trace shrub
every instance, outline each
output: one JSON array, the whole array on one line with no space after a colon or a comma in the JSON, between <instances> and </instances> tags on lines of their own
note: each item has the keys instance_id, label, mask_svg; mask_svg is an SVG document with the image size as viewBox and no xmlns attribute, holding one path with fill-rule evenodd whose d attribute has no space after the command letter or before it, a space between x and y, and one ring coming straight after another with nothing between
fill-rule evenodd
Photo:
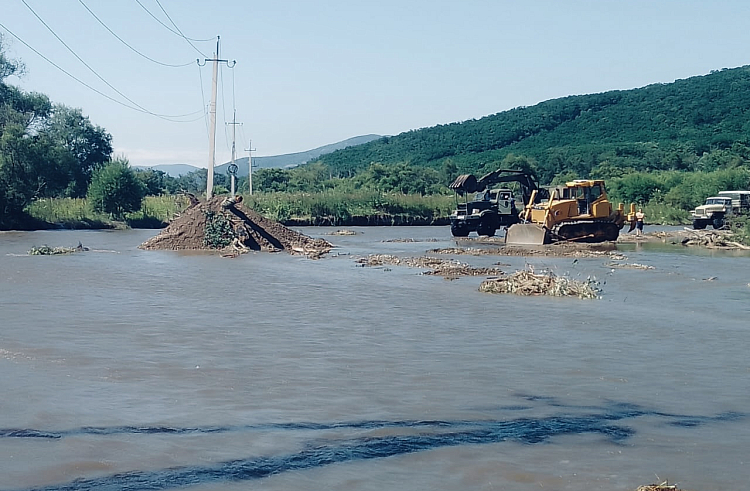
<instances>
[{"instance_id":1,"label":"shrub","mask_svg":"<svg viewBox=\"0 0 750 491\"><path fill-rule=\"evenodd\" d=\"M126 159L118 159L94 172L91 183L88 190L87 197L88 204L95 213L108 213L113 219L123 219L125 214L140 210L142 203L147 191L146 186L136 177L134 172L129 166Z\"/></svg>"}]
</instances>

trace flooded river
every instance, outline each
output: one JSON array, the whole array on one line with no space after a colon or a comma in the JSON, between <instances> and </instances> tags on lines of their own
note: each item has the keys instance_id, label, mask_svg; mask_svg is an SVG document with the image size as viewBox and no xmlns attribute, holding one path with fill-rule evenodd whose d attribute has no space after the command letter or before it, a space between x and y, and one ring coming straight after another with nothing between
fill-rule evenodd
<instances>
[{"instance_id":1,"label":"flooded river","mask_svg":"<svg viewBox=\"0 0 750 491\"><path fill-rule=\"evenodd\" d=\"M143 251L136 248L156 231L50 231L0 234L0 490L312 490L633 490L639 485L666 480L693 491L746 490L750 472L750 257L657 244L621 246L628 262L654 266L648 270L612 268L604 258L461 256L456 258L480 267L498 263L509 272L529 266L579 278L597 277L603 290L601 300L490 295L476 291L483 278L447 280L404 267L361 268L353 259L370 253L421 256L429 249L455 246L447 227L357 228L354 236L326 236L333 228L302 228L305 234L324 237L336 246L331 256L315 261L286 254L253 253L232 260L209 254ZM91 251L63 256L26 256L31 246L76 246L80 240Z\"/></svg>"}]
</instances>

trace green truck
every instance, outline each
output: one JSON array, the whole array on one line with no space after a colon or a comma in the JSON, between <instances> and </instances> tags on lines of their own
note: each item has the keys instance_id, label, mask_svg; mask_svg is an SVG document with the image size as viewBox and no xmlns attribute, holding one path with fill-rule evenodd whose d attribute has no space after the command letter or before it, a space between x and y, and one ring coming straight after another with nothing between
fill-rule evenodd
<instances>
[{"instance_id":1,"label":"green truck","mask_svg":"<svg viewBox=\"0 0 750 491\"><path fill-rule=\"evenodd\" d=\"M472 231L481 236L493 236L500 227L507 227L520 221L519 213L528 201L532 191L537 190L538 186L533 176L522 170L509 170L501 169L489 173L479 178L471 174L460 175L449 186L456 194L456 207L450 217L451 227L451 232L454 237L467 237ZM520 188L520 201L517 205L514 191L508 187L489 187L500 183L518 183Z\"/></svg>"}]
</instances>

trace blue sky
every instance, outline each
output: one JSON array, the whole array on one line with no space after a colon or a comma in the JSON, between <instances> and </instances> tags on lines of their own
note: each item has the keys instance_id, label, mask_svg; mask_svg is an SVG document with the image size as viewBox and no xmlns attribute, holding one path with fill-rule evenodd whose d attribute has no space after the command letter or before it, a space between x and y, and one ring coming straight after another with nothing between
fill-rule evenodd
<instances>
[{"instance_id":1,"label":"blue sky","mask_svg":"<svg viewBox=\"0 0 750 491\"><path fill-rule=\"evenodd\" d=\"M246 156L249 139L259 156L298 152L364 134L392 135L414 129L476 118L562 96L640 87L750 64L750 1L604 0L576 1L558 0L490 1L398 0L364 1L220 0L4 0L0 22L22 41L1 28L7 56L23 60L27 74L6 80L26 91L45 93L55 102L78 108L113 135L115 151L137 165L184 163L205 167L208 163L208 124L204 114L210 99L211 66L198 67L196 59L212 58L217 34L221 37L221 58L237 61L235 68L222 67L217 112L216 163L230 160L232 111L237 110L237 157ZM121 94L152 113L173 115L193 113L192 122L173 122L122 106L73 80L27 47L24 42L83 82L123 104L133 106ZM163 63L190 65L178 68L161 66L134 53L96 20L87 7L118 37L146 56ZM158 23L145 9L174 30L169 18L188 38L214 40L189 42ZM71 49L67 48L39 21L40 17Z\"/></svg>"}]
</instances>

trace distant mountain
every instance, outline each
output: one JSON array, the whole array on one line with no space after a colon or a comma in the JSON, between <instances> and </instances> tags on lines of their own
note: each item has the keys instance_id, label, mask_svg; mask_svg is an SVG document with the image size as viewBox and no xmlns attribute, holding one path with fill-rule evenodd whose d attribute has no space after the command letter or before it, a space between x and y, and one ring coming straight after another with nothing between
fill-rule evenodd
<instances>
[{"instance_id":1,"label":"distant mountain","mask_svg":"<svg viewBox=\"0 0 750 491\"><path fill-rule=\"evenodd\" d=\"M346 140L302 152L273 156L253 157L254 168L289 168L304 164L329 153L349 147L367 143L383 137L371 134L350 138ZM198 170L201 168L186 164L166 164L151 166L132 166L137 169L151 169L161 171L173 177L178 177ZM235 160L236 165L238 165L238 177L246 177L248 173L248 157L243 157ZM214 167L214 173L226 173L231 161Z\"/></svg>"},{"instance_id":2,"label":"distant mountain","mask_svg":"<svg viewBox=\"0 0 750 491\"><path fill-rule=\"evenodd\" d=\"M254 168L260 169L265 168L292 168L303 164L335 151L367 143L383 137L381 136L372 134L354 137L337 143L327 145L303 152L294 153L275 156L253 157L253 162ZM235 160L236 165L238 165L238 177L246 177L248 174L248 157L243 157ZM226 163L215 167L215 173L225 173L231 162Z\"/></svg>"},{"instance_id":3,"label":"distant mountain","mask_svg":"<svg viewBox=\"0 0 750 491\"><path fill-rule=\"evenodd\" d=\"M178 177L195 171L200 168L191 165L185 164L163 164L165 165L145 166L130 166L133 168L139 170L155 170L164 172L172 177Z\"/></svg>"}]
</instances>

